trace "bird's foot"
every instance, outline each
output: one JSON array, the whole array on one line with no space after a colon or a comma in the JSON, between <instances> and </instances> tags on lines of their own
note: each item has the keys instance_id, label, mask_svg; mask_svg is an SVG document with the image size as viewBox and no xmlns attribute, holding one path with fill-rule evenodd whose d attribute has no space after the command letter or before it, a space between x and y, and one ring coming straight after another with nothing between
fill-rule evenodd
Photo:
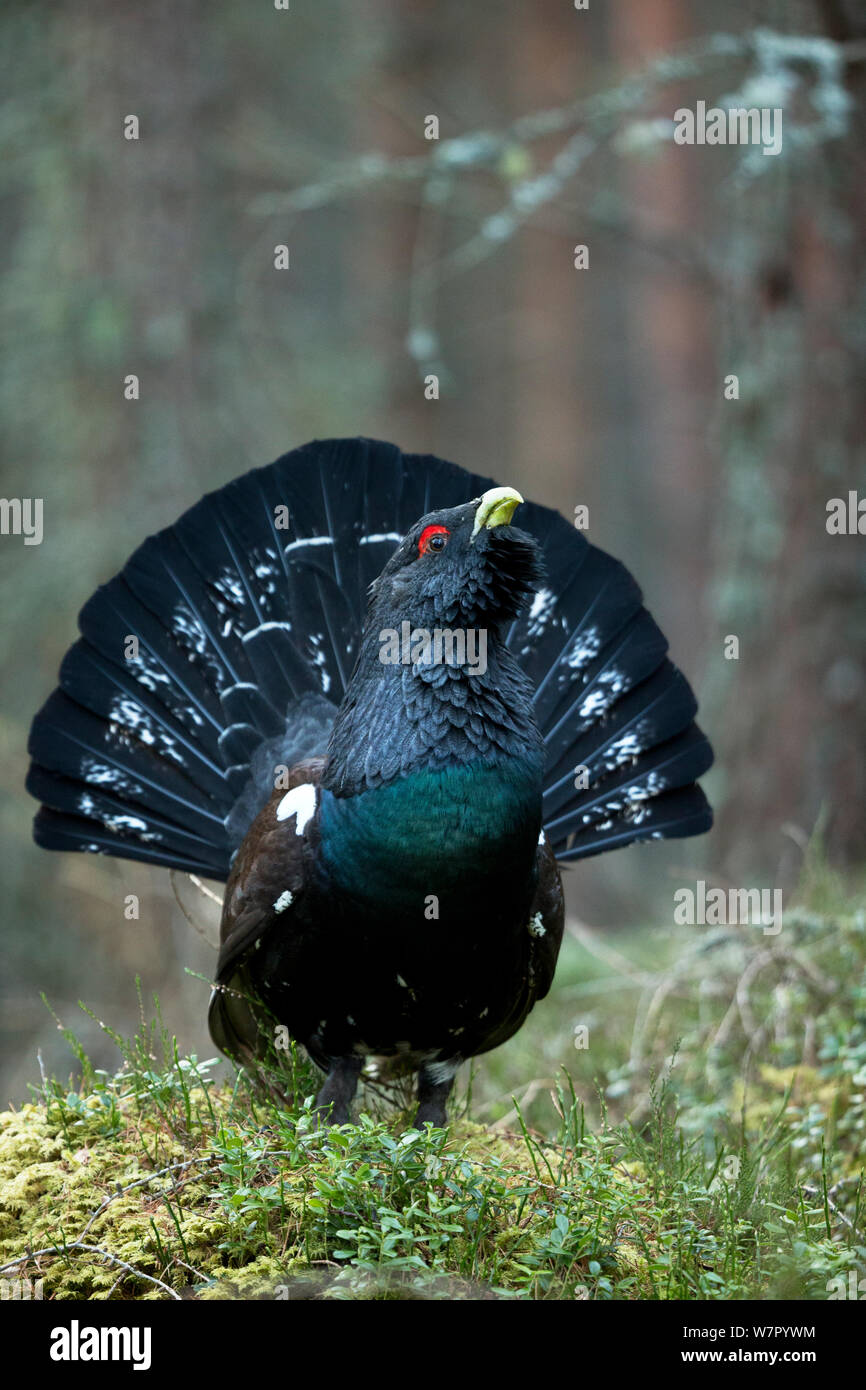
<instances>
[{"instance_id":1,"label":"bird's foot","mask_svg":"<svg viewBox=\"0 0 866 1390\"><path fill-rule=\"evenodd\" d=\"M429 1063L419 1070L418 1079L418 1107L412 1127L421 1130L426 1123L443 1128L447 1125L446 1105L461 1059L454 1058L445 1061Z\"/></svg>"},{"instance_id":2,"label":"bird's foot","mask_svg":"<svg viewBox=\"0 0 866 1390\"><path fill-rule=\"evenodd\" d=\"M351 1122L348 1107L338 1111L336 1107L330 1105L314 1107L311 1111L313 1131L323 1131L342 1124Z\"/></svg>"},{"instance_id":3,"label":"bird's foot","mask_svg":"<svg viewBox=\"0 0 866 1390\"><path fill-rule=\"evenodd\" d=\"M418 1130L422 1130L425 1124L430 1124L435 1127L444 1128L447 1124L446 1110L444 1101L431 1101L419 1105L411 1127Z\"/></svg>"},{"instance_id":4,"label":"bird's foot","mask_svg":"<svg viewBox=\"0 0 866 1390\"><path fill-rule=\"evenodd\" d=\"M327 1078L316 1097L312 1113L316 1130L321 1130L351 1122L350 1107L355 1094L363 1059L356 1056L333 1059L330 1065Z\"/></svg>"}]
</instances>

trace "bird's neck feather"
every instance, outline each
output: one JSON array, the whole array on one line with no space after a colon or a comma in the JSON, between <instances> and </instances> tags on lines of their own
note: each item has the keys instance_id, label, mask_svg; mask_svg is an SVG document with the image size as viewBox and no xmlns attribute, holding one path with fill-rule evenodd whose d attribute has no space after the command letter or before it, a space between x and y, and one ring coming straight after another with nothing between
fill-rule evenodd
<instances>
[{"instance_id":1,"label":"bird's neck feather","mask_svg":"<svg viewBox=\"0 0 866 1390\"><path fill-rule=\"evenodd\" d=\"M358 661L332 730L322 785L337 797L350 797L410 775L474 763L504 766L516 758L540 773L544 746L532 711L532 686L494 628L488 631L484 670L380 661L382 645L377 624L367 626Z\"/></svg>"}]
</instances>

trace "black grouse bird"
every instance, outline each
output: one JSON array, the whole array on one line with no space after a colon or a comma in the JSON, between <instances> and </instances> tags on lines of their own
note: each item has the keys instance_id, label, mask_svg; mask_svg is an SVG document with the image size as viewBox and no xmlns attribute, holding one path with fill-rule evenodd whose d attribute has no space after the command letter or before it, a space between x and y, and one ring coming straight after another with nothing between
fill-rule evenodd
<instances>
[{"instance_id":1,"label":"black grouse bird","mask_svg":"<svg viewBox=\"0 0 866 1390\"><path fill-rule=\"evenodd\" d=\"M712 814L696 780L713 761L708 741L693 722L697 706L629 572L555 512L435 457L406 455L393 445L360 439L312 443L211 493L136 551L118 576L96 591L80 614L81 637L62 661L59 686L32 723L28 788L41 802L34 838L46 848L114 854L226 880L219 961L208 1021L217 1046L241 1062L257 1059L281 1022L328 1075L315 1103L334 1122L345 1122L365 1057L402 1055L419 1075L417 1123L445 1124L445 1103L460 1063L512 1037L551 985L563 928L563 899L558 864L633 842L705 832Z\"/></svg>"}]
</instances>

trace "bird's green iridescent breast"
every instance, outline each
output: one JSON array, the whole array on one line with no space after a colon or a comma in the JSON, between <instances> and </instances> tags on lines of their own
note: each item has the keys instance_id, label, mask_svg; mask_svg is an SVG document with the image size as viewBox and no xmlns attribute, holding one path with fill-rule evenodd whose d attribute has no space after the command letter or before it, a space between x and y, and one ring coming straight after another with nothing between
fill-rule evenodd
<instances>
[{"instance_id":1,"label":"bird's green iridescent breast","mask_svg":"<svg viewBox=\"0 0 866 1390\"><path fill-rule=\"evenodd\" d=\"M513 758L497 763L473 763L422 770L351 797L337 798L328 790L321 793L320 833L322 861L332 882L352 898L417 902L431 895L469 887L473 883L524 872L532 865L541 823L541 769L530 759Z\"/></svg>"}]
</instances>

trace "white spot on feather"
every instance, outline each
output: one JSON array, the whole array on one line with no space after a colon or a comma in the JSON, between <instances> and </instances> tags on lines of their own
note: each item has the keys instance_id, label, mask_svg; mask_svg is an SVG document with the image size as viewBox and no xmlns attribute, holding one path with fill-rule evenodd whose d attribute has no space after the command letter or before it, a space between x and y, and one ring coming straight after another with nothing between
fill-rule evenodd
<instances>
[{"instance_id":1,"label":"white spot on feather","mask_svg":"<svg viewBox=\"0 0 866 1390\"><path fill-rule=\"evenodd\" d=\"M224 569L218 579L214 580L214 585L223 596L239 606L243 604L246 596L243 584L236 571L229 569Z\"/></svg>"},{"instance_id":2,"label":"white spot on feather","mask_svg":"<svg viewBox=\"0 0 866 1390\"><path fill-rule=\"evenodd\" d=\"M541 588L534 595L528 617L528 631L531 636L539 636L547 625L556 602L556 595L551 591L545 588Z\"/></svg>"},{"instance_id":3,"label":"white spot on feather","mask_svg":"<svg viewBox=\"0 0 866 1390\"><path fill-rule=\"evenodd\" d=\"M543 937L547 932L542 920L542 916L540 912L536 912L530 919L528 925L528 930L533 937Z\"/></svg>"},{"instance_id":4,"label":"white spot on feather","mask_svg":"<svg viewBox=\"0 0 866 1390\"><path fill-rule=\"evenodd\" d=\"M285 911L291 904L293 900L293 894L288 890L284 890L273 904L273 910L278 913Z\"/></svg>"},{"instance_id":5,"label":"white spot on feather","mask_svg":"<svg viewBox=\"0 0 866 1390\"><path fill-rule=\"evenodd\" d=\"M298 539L287 544L284 548L284 553L287 554L296 549L308 546L330 545L334 544L333 537L326 535L321 536L314 536Z\"/></svg>"},{"instance_id":6,"label":"white spot on feather","mask_svg":"<svg viewBox=\"0 0 866 1390\"><path fill-rule=\"evenodd\" d=\"M602 643L600 631L597 627L591 627L575 635L573 649L565 660L565 664L571 669L580 670L591 662L599 653Z\"/></svg>"},{"instance_id":7,"label":"white spot on feather","mask_svg":"<svg viewBox=\"0 0 866 1390\"><path fill-rule=\"evenodd\" d=\"M584 700L579 708L578 713L581 718L588 718L595 714L604 712L612 702L610 694L603 690L593 690Z\"/></svg>"},{"instance_id":8,"label":"white spot on feather","mask_svg":"<svg viewBox=\"0 0 866 1390\"><path fill-rule=\"evenodd\" d=\"M241 639L244 643L257 636L262 632L270 630L276 630L291 631L292 627L291 623L287 621L278 621L274 620L264 622L247 632L243 634Z\"/></svg>"},{"instance_id":9,"label":"white spot on feather","mask_svg":"<svg viewBox=\"0 0 866 1390\"><path fill-rule=\"evenodd\" d=\"M331 677L325 668L327 659L323 646L323 634L310 634L309 642L313 650L311 656L313 665L319 668L322 689L325 694L330 690Z\"/></svg>"},{"instance_id":10,"label":"white spot on feather","mask_svg":"<svg viewBox=\"0 0 866 1390\"><path fill-rule=\"evenodd\" d=\"M311 782L293 788L282 798L277 807L276 814L277 821L281 821L296 817L296 835L302 835L310 818L314 815L316 807L316 788Z\"/></svg>"},{"instance_id":11,"label":"white spot on feather","mask_svg":"<svg viewBox=\"0 0 866 1390\"><path fill-rule=\"evenodd\" d=\"M392 542L399 543L403 538L401 534L394 532L389 533L379 533L362 536L359 541L360 545L374 544L386 542Z\"/></svg>"}]
</instances>

